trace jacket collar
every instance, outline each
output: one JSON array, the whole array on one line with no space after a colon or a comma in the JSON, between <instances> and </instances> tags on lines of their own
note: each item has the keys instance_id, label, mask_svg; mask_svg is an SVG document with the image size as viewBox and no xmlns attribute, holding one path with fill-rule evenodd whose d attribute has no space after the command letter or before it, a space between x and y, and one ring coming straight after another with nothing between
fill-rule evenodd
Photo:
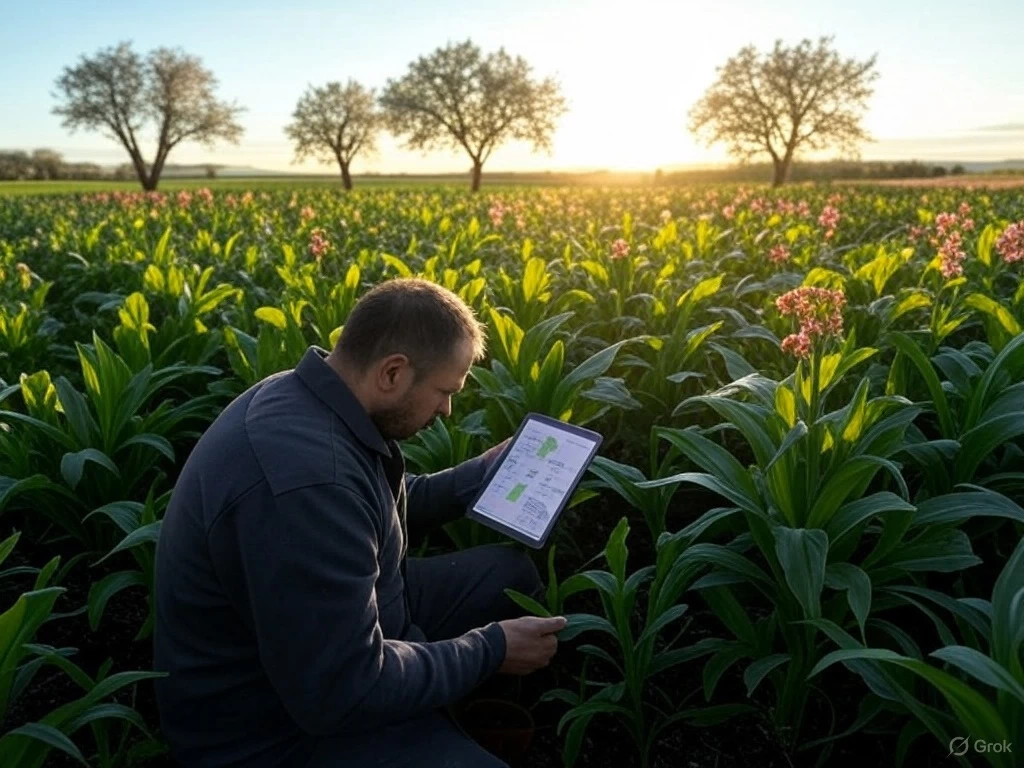
<instances>
[{"instance_id":1,"label":"jacket collar","mask_svg":"<svg viewBox=\"0 0 1024 768\"><path fill-rule=\"evenodd\" d=\"M325 360L328 351L316 345L311 345L295 369L296 374L312 392L341 418L361 443L384 456L390 458L392 453L388 445L365 409L351 390Z\"/></svg>"}]
</instances>

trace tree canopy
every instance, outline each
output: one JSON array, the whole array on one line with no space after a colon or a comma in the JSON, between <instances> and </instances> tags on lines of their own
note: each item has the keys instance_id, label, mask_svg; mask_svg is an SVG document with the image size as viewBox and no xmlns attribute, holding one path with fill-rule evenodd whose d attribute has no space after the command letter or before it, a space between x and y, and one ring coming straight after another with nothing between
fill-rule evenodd
<instances>
[{"instance_id":1,"label":"tree canopy","mask_svg":"<svg viewBox=\"0 0 1024 768\"><path fill-rule=\"evenodd\" d=\"M217 82L212 73L203 66L199 58L175 49L157 48L144 59L133 50L130 43L122 43L115 47L103 49L92 56L82 56L77 65L66 67L56 83L60 102L52 111L63 118L63 125L70 130L97 130L120 142L129 154L132 165L144 189L156 189L169 153L183 141L195 141L211 147L219 140L237 142L243 131L237 120L242 108L216 99L215 93ZM146 163L139 141L148 125L155 132L157 144L153 162Z\"/></svg>"},{"instance_id":2,"label":"tree canopy","mask_svg":"<svg viewBox=\"0 0 1024 768\"><path fill-rule=\"evenodd\" d=\"M710 144L721 142L727 144L731 154L745 160L764 152L771 156L775 171L773 183L777 186L786 181L795 153L799 150L819 150L833 147L855 153L858 143L869 139L861 121L877 75L874 56L864 61L843 58L833 49L831 37L823 37L815 44L807 38L794 47L787 47L779 40L767 54L760 55L752 45L744 48L717 70L717 79L690 111L690 130Z\"/></svg>"},{"instance_id":3,"label":"tree canopy","mask_svg":"<svg viewBox=\"0 0 1024 768\"><path fill-rule=\"evenodd\" d=\"M340 168L345 189L352 189L350 164L358 152L370 153L376 151L376 136L381 126L380 114L377 110L374 92L350 79L344 86L339 82L330 82L320 87L310 86L301 97L293 114L293 120L284 130L295 144L296 161L310 157L323 161L335 160Z\"/></svg>"},{"instance_id":4,"label":"tree canopy","mask_svg":"<svg viewBox=\"0 0 1024 768\"><path fill-rule=\"evenodd\" d=\"M472 189L479 189L482 168L495 148L510 140L529 141L535 150L549 150L556 121L567 110L559 86L552 78L533 79L530 65L520 56L513 57L502 49L486 55L469 40L441 48L412 62L403 78L389 80L380 100L388 127L395 135L406 137L408 147L414 149L454 148L464 150L472 160Z\"/></svg>"}]
</instances>

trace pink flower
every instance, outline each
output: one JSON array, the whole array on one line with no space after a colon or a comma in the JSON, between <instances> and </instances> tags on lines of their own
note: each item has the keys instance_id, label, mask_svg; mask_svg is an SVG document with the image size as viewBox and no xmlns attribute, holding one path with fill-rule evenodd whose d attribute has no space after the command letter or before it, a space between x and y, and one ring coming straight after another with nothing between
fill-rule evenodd
<instances>
[{"instance_id":1,"label":"pink flower","mask_svg":"<svg viewBox=\"0 0 1024 768\"><path fill-rule=\"evenodd\" d=\"M624 239L620 238L615 240L612 246L612 251L611 258L614 260L622 259L629 255L630 249L628 242Z\"/></svg>"},{"instance_id":2,"label":"pink flower","mask_svg":"<svg viewBox=\"0 0 1024 768\"><path fill-rule=\"evenodd\" d=\"M327 239L325 231L321 228L316 228L310 233L309 250L316 260L320 261L330 248L332 243Z\"/></svg>"},{"instance_id":3,"label":"pink flower","mask_svg":"<svg viewBox=\"0 0 1024 768\"><path fill-rule=\"evenodd\" d=\"M839 211L831 205L827 205L823 210L818 219L819 224L826 229L825 237L828 239L834 235L835 228L838 224L840 217Z\"/></svg>"},{"instance_id":4,"label":"pink flower","mask_svg":"<svg viewBox=\"0 0 1024 768\"><path fill-rule=\"evenodd\" d=\"M722 208L722 215L727 219L731 220L735 215L735 205L728 205Z\"/></svg>"},{"instance_id":5,"label":"pink flower","mask_svg":"<svg viewBox=\"0 0 1024 768\"><path fill-rule=\"evenodd\" d=\"M800 217L806 218L811 215L810 206L806 200L801 200L797 205L797 212Z\"/></svg>"},{"instance_id":6,"label":"pink flower","mask_svg":"<svg viewBox=\"0 0 1024 768\"><path fill-rule=\"evenodd\" d=\"M962 237L959 232L955 231L949 234L939 250L941 258L940 270L943 276L948 279L962 275L963 271L962 263L967 256L962 247Z\"/></svg>"},{"instance_id":7,"label":"pink flower","mask_svg":"<svg viewBox=\"0 0 1024 768\"><path fill-rule=\"evenodd\" d=\"M997 251L1006 263L1012 263L1024 260L1024 220L1008 225L996 242L995 246Z\"/></svg>"},{"instance_id":8,"label":"pink flower","mask_svg":"<svg viewBox=\"0 0 1024 768\"><path fill-rule=\"evenodd\" d=\"M749 207L752 213L761 213L765 211L766 207L766 201L762 198L756 198L751 202Z\"/></svg>"},{"instance_id":9,"label":"pink flower","mask_svg":"<svg viewBox=\"0 0 1024 768\"><path fill-rule=\"evenodd\" d=\"M791 334L784 339L781 344L781 348L783 352L790 354L799 359L807 358L811 350L811 340L807 334L801 332L797 334Z\"/></svg>"},{"instance_id":10,"label":"pink flower","mask_svg":"<svg viewBox=\"0 0 1024 768\"><path fill-rule=\"evenodd\" d=\"M214 201L214 196L212 191L207 188L202 188L196 191L195 196L197 198L206 205L212 205Z\"/></svg>"},{"instance_id":11,"label":"pink flower","mask_svg":"<svg viewBox=\"0 0 1024 768\"><path fill-rule=\"evenodd\" d=\"M844 293L840 290L833 290L822 288L805 286L790 291L778 297L775 303L781 315L794 317L800 325L799 333L788 336L783 343L783 351L799 357L806 357L812 344L817 341L840 336L843 330L842 310L846 302Z\"/></svg>"},{"instance_id":12,"label":"pink flower","mask_svg":"<svg viewBox=\"0 0 1024 768\"><path fill-rule=\"evenodd\" d=\"M493 226L496 227L500 227L504 221L505 209L502 203L499 201L491 205L488 212L489 217Z\"/></svg>"},{"instance_id":13,"label":"pink flower","mask_svg":"<svg viewBox=\"0 0 1024 768\"><path fill-rule=\"evenodd\" d=\"M771 248L768 255L769 260L773 263L778 264L788 261L790 257L790 250L783 244L778 244Z\"/></svg>"},{"instance_id":14,"label":"pink flower","mask_svg":"<svg viewBox=\"0 0 1024 768\"><path fill-rule=\"evenodd\" d=\"M303 223L307 222L313 219L316 215L315 211L312 207L308 206L304 206L300 212L300 217Z\"/></svg>"},{"instance_id":15,"label":"pink flower","mask_svg":"<svg viewBox=\"0 0 1024 768\"><path fill-rule=\"evenodd\" d=\"M957 226L957 214L953 213L942 212L937 215L935 220L937 233L942 237Z\"/></svg>"},{"instance_id":16,"label":"pink flower","mask_svg":"<svg viewBox=\"0 0 1024 768\"><path fill-rule=\"evenodd\" d=\"M176 198L177 204L181 207L188 207L192 200L193 196L191 193L186 190L180 190L177 194Z\"/></svg>"},{"instance_id":17,"label":"pink flower","mask_svg":"<svg viewBox=\"0 0 1024 768\"><path fill-rule=\"evenodd\" d=\"M971 211L971 207L969 203L965 201L960 204L958 211L961 217L966 217L970 215Z\"/></svg>"}]
</instances>

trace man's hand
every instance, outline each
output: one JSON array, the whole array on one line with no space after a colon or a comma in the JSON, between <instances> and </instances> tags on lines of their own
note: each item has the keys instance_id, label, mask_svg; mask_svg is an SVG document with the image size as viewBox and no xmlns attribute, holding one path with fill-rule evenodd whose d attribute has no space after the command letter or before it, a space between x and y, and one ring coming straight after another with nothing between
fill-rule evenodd
<instances>
[{"instance_id":1,"label":"man's hand","mask_svg":"<svg viewBox=\"0 0 1024 768\"><path fill-rule=\"evenodd\" d=\"M498 671L502 674L523 675L531 673L549 664L557 649L558 642L555 633L565 628L567 621L564 617L552 617L548 618L528 616L499 622L505 635L506 643L506 652L504 661Z\"/></svg>"},{"instance_id":2,"label":"man's hand","mask_svg":"<svg viewBox=\"0 0 1024 768\"><path fill-rule=\"evenodd\" d=\"M505 440L489 449L481 455L485 462L489 469L497 459L501 453L510 442L511 438L506 438Z\"/></svg>"}]
</instances>

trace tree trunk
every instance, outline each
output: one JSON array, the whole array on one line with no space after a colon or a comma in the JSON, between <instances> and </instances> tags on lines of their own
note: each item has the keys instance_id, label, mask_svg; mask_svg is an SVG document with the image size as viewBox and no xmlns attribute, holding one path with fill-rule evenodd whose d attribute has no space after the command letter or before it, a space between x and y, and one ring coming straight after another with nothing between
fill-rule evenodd
<instances>
[{"instance_id":1,"label":"tree trunk","mask_svg":"<svg viewBox=\"0 0 1024 768\"><path fill-rule=\"evenodd\" d=\"M778 187L782 185L787 181L790 167L790 159L787 157L774 160L774 168L773 187Z\"/></svg>"},{"instance_id":2,"label":"tree trunk","mask_svg":"<svg viewBox=\"0 0 1024 768\"><path fill-rule=\"evenodd\" d=\"M781 160L776 154L773 158L774 162L774 170L773 187L779 187L787 182L794 154L795 147L791 143L786 150Z\"/></svg>"},{"instance_id":3,"label":"tree trunk","mask_svg":"<svg viewBox=\"0 0 1024 768\"><path fill-rule=\"evenodd\" d=\"M341 171L343 186L344 190L351 190L353 186L348 163L339 160L339 163Z\"/></svg>"},{"instance_id":4,"label":"tree trunk","mask_svg":"<svg viewBox=\"0 0 1024 768\"><path fill-rule=\"evenodd\" d=\"M152 191L153 187L150 186L151 182L145 164L140 155L134 152L130 152L132 163L140 183L144 191Z\"/></svg>"},{"instance_id":5,"label":"tree trunk","mask_svg":"<svg viewBox=\"0 0 1024 768\"><path fill-rule=\"evenodd\" d=\"M482 163L478 161L474 160L472 171L472 192L476 192L480 189L482 170Z\"/></svg>"}]
</instances>

